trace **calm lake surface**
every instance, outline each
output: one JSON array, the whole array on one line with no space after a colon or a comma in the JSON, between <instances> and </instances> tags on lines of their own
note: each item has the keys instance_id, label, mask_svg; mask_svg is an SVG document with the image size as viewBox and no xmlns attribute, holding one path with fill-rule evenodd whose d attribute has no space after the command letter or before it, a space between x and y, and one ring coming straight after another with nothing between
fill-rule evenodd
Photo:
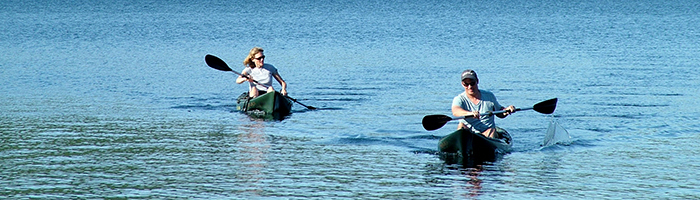
<instances>
[{"instance_id":1,"label":"calm lake surface","mask_svg":"<svg viewBox=\"0 0 700 200\"><path fill-rule=\"evenodd\" d=\"M169 1L34 1L3 0L0 6L0 196L12 199L38 198L251 199L281 198L428 199L700 199L700 102L700 4L696 1L432 1L287 1L237 2L213 0ZM550 98L560 98L553 116L526 110L495 122L514 136L514 151L493 162L474 169L448 165L437 156L437 140L457 128L455 121L436 131L425 131L420 124L423 115L450 114L451 99L462 91L458 73L473 68L480 76L480 88L494 92L502 104L526 107ZM243 70L241 61L254 45L265 48L266 62L276 66L287 83L290 96L319 109L311 111L295 104L292 115L281 121L263 121L235 112L235 99L247 86L234 84L235 74L211 69L203 62L206 54L218 55L236 70ZM570 142L540 148L550 121L557 121L572 137Z\"/></svg>"}]
</instances>

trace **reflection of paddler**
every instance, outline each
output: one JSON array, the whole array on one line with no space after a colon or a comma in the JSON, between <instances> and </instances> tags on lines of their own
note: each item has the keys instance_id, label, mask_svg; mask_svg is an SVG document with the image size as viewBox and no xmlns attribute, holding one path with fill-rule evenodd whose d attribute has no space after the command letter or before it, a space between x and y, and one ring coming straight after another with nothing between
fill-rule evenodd
<instances>
[{"instance_id":1,"label":"reflection of paddler","mask_svg":"<svg viewBox=\"0 0 700 200\"><path fill-rule=\"evenodd\" d=\"M470 179L466 182L472 186L468 186L469 191L469 197L475 197L479 195L482 188L481 184L482 182L483 181L479 179L479 177L483 169L484 168L480 165L479 165L474 168L470 168L466 170L466 176Z\"/></svg>"},{"instance_id":2,"label":"reflection of paddler","mask_svg":"<svg viewBox=\"0 0 700 200\"><path fill-rule=\"evenodd\" d=\"M255 47L249 51L249 55L245 58L243 62L246 67L236 81L239 84L248 81L250 85L249 88L249 97L256 97L265 93L274 91L272 84L272 78L276 79L282 87L280 91L281 95L287 96L287 90L286 92L287 85L286 83L279 74L277 69L273 65L264 63L265 56L263 53L263 48Z\"/></svg>"},{"instance_id":3,"label":"reflection of paddler","mask_svg":"<svg viewBox=\"0 0 700 200\"><path fill-rule=\"evenodd\" d=\"M241 129L244 133L237 134L236 142L234 146L238 153L234 153L234 159L239 160L233 166L239 168L234 170L234 173L238 180L249 183L248 185L253 186L260 185L259 182L267 177L262 173L267 164L266 157L270 149L270 145L264 132L264 126L260 121L249 125L244 125ZM262 192L262 188L250 188L250 187L243 191L257 194Z\"/></svg>"}]
</instances>

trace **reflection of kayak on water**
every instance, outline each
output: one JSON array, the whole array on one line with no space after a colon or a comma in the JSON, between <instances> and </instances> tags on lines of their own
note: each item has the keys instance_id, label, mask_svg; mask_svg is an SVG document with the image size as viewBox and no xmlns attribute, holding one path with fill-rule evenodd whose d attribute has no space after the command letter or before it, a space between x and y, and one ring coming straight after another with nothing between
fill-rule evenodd
<instances>
[{"instance_id":1,"label":"reflection of kayak on water","mask_svg":"<svg viewBox=\"0 0 700 200\"><path fill-rule=\"evenodd\" d=\"M438 143L438 149L440 153L440 157L450 164L474 165L486 161L495 161L498 155L501 155L510 152L512 148L512 139L510 135L506 130L497 127L497 138L488 138L481 134L474 133L465 129L460 129L440 139Z\"/></svg>"},{"instance_id":2,"label":"reflection of kayak on water","mask_svg":"<svg viewBox=\"0 0 700 200\"><path fill-rule=\"evenodd\" d=\"M244 112L252 116L272 116L277 119L280 119L290 114L292 105L292 102L288 98L284 97L280 92L275 91L273 92L266 93L254 98L250 98L246 91L237 98L237 103L236 110Z\"/></svg>"}]
</instances>

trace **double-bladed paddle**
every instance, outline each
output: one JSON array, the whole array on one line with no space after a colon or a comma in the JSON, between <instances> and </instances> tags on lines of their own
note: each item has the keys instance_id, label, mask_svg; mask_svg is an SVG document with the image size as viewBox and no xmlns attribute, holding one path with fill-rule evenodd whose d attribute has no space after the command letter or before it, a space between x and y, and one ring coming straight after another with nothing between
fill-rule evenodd
<instances>
[{"instance_id":1,"label":"double-bladed paddle","mask_svg":"<svg viewBox=\"0 0 700 200\"><path fill-rule=\"evenodd\" d=\"M469 115L460 117L450 117L446 115L426 115L422 120L422 124L425 129L429 131L436 130L444 126L449 121L461 119L465 118L474 117L473 115ZM550 114L554 112L555 108L556 108L557 98L547 100L543 101L536 104L532 107L526 108L516 108L516 111L530 110L534 110L540 113L546 114ZM495 111L484 113L480 113L480 115L491 115L498 114L507 112L504 110L499 111Z\"/></svg>"},{"instance_id":2,"label":"double-bladed paddle","mask_svg":"<svg viewBox=\"0 0 700 200\"><path fill-rule=\"evenodd\" d=\"M215 69L223 71L229 71L241 76L243 76L251 80L255 83L262 86L267 87L267 86L261 84L250 77L246 75L244 75L233 70L221 59L217 57L210 54L205 55L205 60L207 64L207 65ZM308 109L313 110L317 109L316 107L310 106L305 105L299 102L295 99L288 96L284 96L287 98L307 108Z\"/></svg>"}]
</instances>

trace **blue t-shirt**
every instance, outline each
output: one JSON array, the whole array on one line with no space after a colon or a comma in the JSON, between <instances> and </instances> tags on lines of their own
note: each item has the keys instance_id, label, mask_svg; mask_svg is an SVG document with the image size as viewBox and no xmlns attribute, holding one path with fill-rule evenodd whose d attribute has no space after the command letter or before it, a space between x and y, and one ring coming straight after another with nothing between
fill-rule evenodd
<instances>
[{"instance_id":1,"label":"blue t-shirt","mask_svg":"<svg viewBox=\"0 0 700 200\"><path fill-rule=\"evenodd\" d=\"M273 65L269 64L265 64L261 67L258 67L254 68L246 67L243 71L244 74L248 74L249 75L255 80L259 83L268 87L272 86L272 83L273 75L279 74L277 70ZM250 83L251 87L255 86L259 90L260 90L264 91L268 89L262 86L261 86L254 83Z\"/></svg>"},{"instance_id":2,"label":"blue t-shirt","mask_svg":"<svg viewBox=\"0 0 700 200\"><path fill-rule=\"evenodd\" d=\"M479 90L481 95L481 100L476 104L472 103L468 98L466 92L464 92L457 96L453 98L452 106L459 106L464 109L468 111L478 111L479 113L483 113L491 111L495 111L504 109L504 107L499 104L494 94L488 91L483 90ZM494 115L487 116L481 115L480 118L472 118L460 119L460 123L465 124L467 128L476 133L480 133L485 131L490 128L495 128L495 119Z\"/></svg>"}]
</instances>

